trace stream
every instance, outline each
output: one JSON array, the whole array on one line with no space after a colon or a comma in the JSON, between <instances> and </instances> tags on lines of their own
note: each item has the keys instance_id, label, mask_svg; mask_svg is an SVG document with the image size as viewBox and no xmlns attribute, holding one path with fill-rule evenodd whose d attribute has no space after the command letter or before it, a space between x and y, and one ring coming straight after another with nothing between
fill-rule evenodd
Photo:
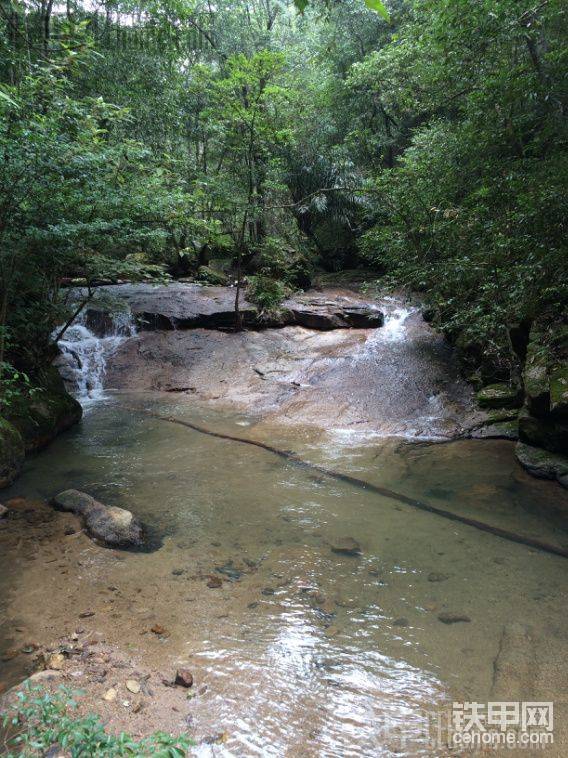
<instances>
[{"instance_id":1,"label":"stream","mask_svg":"<svg viewBox=\"0 0 568 758\"><path fill-rule=\"evenodd\" d=\"M14 534L2 530L0 564L0 654L19 641L53 639L72 633L77 624L127 652L138 666L161 673L183 667L193 671L196 696L165 712L155 692L141 713L100 701L110 679L91 682L99 709L113 724L140 733L159 727L193 734L197 755L254 756L337 756L446 755L434 742L434 716L454 701L556 700L556 724L566 723L567 686L566 583L568 561L432 515L298 467L263 450L218 439L137 412L144 409L201 424L213 430L263 441L321 464L449 510L567 547L568 494L556 485L529 477L514 460L512 445L505 441L459 441L433 445L422 432L429 414L418 408L421 443L409 444L408 435L374 437L340 425L317 435L310 424L283 424L277 414L265 416L160 392L105 389L106 362L131 334L117 334L105 346L81 323L67 338L66 353L92 356L74 382L87 407L82 423L56 440L45 452L27 462L24 474L3 497L44 501L69 486L88 492L106 504L130 508L148 527L155 550L139 553L102 549L81 534L65 534L60 515L47 517ZM395 303L384 328L369 336L358 356L404 341L412 309ZM1 679L10 684L21 679L28 661L21 655L3 663ZM352 556L332 550L346 536L358 541L362 555ZM465 620L444 624L444 613ZM221 587L209 586L211 575L222 580ZM89 674L79 665L78 684ZM156 624L168 631L164 634L151 633ZM433 399L430 403L434 420L439 415ZM85 608L93 615L78 620Z\"/></svg>"}]
</instances>

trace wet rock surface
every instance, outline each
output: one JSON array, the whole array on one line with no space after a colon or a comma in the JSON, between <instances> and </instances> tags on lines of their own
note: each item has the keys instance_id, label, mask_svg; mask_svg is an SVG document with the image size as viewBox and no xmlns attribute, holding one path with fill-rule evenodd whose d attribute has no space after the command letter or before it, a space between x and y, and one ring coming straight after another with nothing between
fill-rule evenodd
<instances>
[{"instance_id":1,"label":"wet rock surface","mask_svg":"<svg viewBox=\"0 0 568 758\"><path fill-rule=\"evenodd\" d=\"M520 442L516 444L515 452L516 456L521 465L530 473L537 478L556 480L564 487L568 489L568 456L555 453Z\"/></svg>"},{"instance_id":2,"label":"wet rock surface","mask_svg":"<svg viewBox=\"0 0 568 758\"><path fill-rule=\"evenodd\" d=\"M52 498L52 505L59 510L70 511L81 518L84 526L90 536L103 544L114 547L131 547L142 548L145 543L143 527L130 511L113 506L104 505L85 493L71 489L62 492Z\"/></svg>"},{"instance_id":3,"label":"wet rock surface","mask_svg":"<svg viewBox=\"0 0 568 758\"><path fill-rule=\"evenodd\" d=\"M365 298L348 290L333 289L304 295L312 315L320 309L330 318L342 311L360 314L366 310L380 320L385 312L387 321L381 328L331 328L315 330L295 325L236 333L207 329L143 331L124 342L109 360L105 384L110 389L175 392L176 398L199 399L251 413L270 423L309 425L329 432L338 428L342 434L450 438L462 435L474 422L473 393L461 378L451 347L422 319L419 309L401 297ZM168 314L181 319L184 300L174 303L168 294L168 307L179 309ZM227 305L230 289L223 289L217 296ZM211 302L219 288L207 288Z\"/></svg>"}]
</instances>

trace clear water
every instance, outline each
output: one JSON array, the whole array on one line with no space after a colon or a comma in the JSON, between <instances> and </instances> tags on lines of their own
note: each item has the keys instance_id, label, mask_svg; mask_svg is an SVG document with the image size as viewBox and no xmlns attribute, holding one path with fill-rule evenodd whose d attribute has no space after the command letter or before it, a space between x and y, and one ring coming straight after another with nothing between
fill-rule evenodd
<instances>
[{"instance_id":1,"label":"clear water","mask_svg":"<svg viewBox=\"0 0 568 758\"><path fill-rule=\"evenodd\" d=\"M544 647L563 633L568 562L410 508L297 467L259 449L217 439L134 412L144 406L235 434L248 435L298 452L306 457L446 508L564 545L568 496L558 486L529 478L515 463L511 446L503 442L459 442L454 444L409 446L399 440L358 443L334 434L315 441L310 430L270 428L247 417L220 413L203 406L177 404L166 398L112 395L87 414L81 425L58 439L45 453L27 463L24 475L6 496L47 497L70 485L135 512L162 541L154 553L117 553L96 547L85 538L66 543L47 540L34 556L20 544L6 543L0 561L4 624L0 644L7 647L13 623L23 623L39 637L62 635L84 607L97 609L95 623L107 640L131 651L144 664L170 668L187 665L206 692L188 704L186 722L198 742L210 733L227 732L224 746L198 748L200 754L284 756L441 755L427 743L428 714L453 699L489 700L494 684L494 664L505 628L514 623L529 624ZM329 546L342 535L361 543L362 557L341 556ZM445 626L436 617L443 611L467 614L472 622ZM548 695L564 698L561 664L557 680L547 680ZM165 642L145 633L152 623L162 623L171 633ZM205 586L209 573L226 578L220 590ZM443 582L428 581L431 572L448 575ZM110 606L108 585L121 589Z\"/></svg>"}]
</instances>

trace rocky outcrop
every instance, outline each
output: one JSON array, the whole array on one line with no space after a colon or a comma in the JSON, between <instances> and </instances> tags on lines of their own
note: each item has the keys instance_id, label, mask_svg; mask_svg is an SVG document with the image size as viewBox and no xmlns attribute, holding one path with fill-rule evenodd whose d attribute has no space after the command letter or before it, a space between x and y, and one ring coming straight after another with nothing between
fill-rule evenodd
<instances>
[{"instance_id":1,"label":"rocky outcrop","mask_svg":"<svg viewBox=\"0 0 568 758\"><path fill-rule=\"evenodd\" d=\"M165 286L143 284L100 287L98 296L106 300L111 296L127 303L141 330L162 330L202 328L213 329L231 329L235 323L235 288L223 286L201 286L195 283L175 282ZM246 299L246 293L241 293L240 310L244 326L255 329L274 327L297 326L324 331L336 329L361 328L374 328L382 326L384 319L382 311L354 293L341 290L330 290L319 293L309 293L290 298L283 302L277 314L267 317ZM89 307L90 318L96 322L97 296Z\"/></svg>"},{"instance_id":2,"label":"rocky outcrop","mask_svg":"<svg viewBox=\"0 0 568 758\"><path fill-rule=\"evenodd\" d=\"M520 441L516 446L516 457L524 468L535 477L546 479L557 480L563 487L568 488L568 456L550 452L541 448L528 445Z\"/></svg>"},{"instance_id":3,"label":"rocky outcrop","mask_svg":"<svg viewBox=\"0 0 568 758\"><path fill-rule=\"evenodd\" d=\"M16 478L20 472L26 453L36 452L47 445L60 433L79 421L82 414L82 409L79 403L66 392L61 378L55 368L50 368L43 373L39 380L40 385L33 393L23 394L13 399L9 407L4 412L4 418L0 418L0 489L9 486Z\"/></svg>"},{"instance_id":4,"label":"rocky outcrop","mask_svg":"<svg viewBox=\"0 0 568 758\"><path fill-rule=\"evenodd\" d=\"M97 541L112 547L129 547L142 548L145 543L143 526L130 511L114 506L107 506L99 502L87 494L70 488L53 497L52 504L57 509L73 513L82 519L83 525L89 535Z\"/></svg>"},{"instance_id":5,"label":"rocky outcrop","mask_svg":"<svg viewBox=\"0 0 568 758\"><path fill-rule=\"evenodd\" d=\"M10 485L15 480L19 473L24 462L25 452L24 442L20 433L14 426L4 419L0 418L0 488L4 488Z\"/></svg>"},{"instance_id":6,"label":"rocky outcrop","mask_svg":"<svg viewBox=\"0 0 568 758\"><path fill-rule=\"evenodd\" d=\"M38 451L47 445L59 434L69 428L80 420L82 415L81 405L66 391L63 382L56 369L52 367L43 373L40 382L40 386L33 394L21 396L15 400L8 410L5 415L8 420L18 431L23 439L26 453Z\"/></svg>"},{"instance_id":7,"label":"rocky outcrop","mask_svg":"<svg viewBox=\"0 0 568 758\"><path fill-rule=\"evenodd\" d=\"M503 383L497 383L483 387L477 394L477 400L480 407L486 409L517 408L521 406L523 401L523 394L521 388Z\"/></svg>"},{"instance_id":8,"label":"rocky outcrop","mask_svg":"<svg viewBox=\"0 0 568 758\"><path fill-rule=\"evenodd\" d=\"M538 319L532 326L522 353L518 353L520 361L524 358L521 386L506 384L491 384L482 388L477 394L478 406L487 411L487 418L471 432L470 436L481 439L495 437L521 440L516 450L518 460L525 469L537 477L562 480L565 462L568 452L568 326L548 323ZM515 413L518 406L522 406L517 421L506 414Z\"/></svg>"}]
</instances>

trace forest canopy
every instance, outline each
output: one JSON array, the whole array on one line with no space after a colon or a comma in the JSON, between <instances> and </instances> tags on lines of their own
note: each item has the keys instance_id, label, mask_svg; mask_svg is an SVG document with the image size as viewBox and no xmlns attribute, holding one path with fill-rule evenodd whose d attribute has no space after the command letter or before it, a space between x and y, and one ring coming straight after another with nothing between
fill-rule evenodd
<instances>
[{"instance_id":1,"label":"forest canopy","mask_svg":"<svg viewBox=\"0 0 568 758\"><path fill-rule=\"evenodd\" d=\"M566 138L567 8L561 0L391 0L385 4L372 0L157 0L145 2L0 1L0 365L4 393L25 376L33 378L51 356L53 331L71 316L61 296L62 286L74 280L90 286L105 280L189 276L205 282L245 281L262 309L276 308L287 291L309 286L315 270L365 269L370 279L424 293L437 323L451 338L471 346L472 370L483 353L488 374L505 375L512 369L511 325L565 318L568 295L568 257L566 251Z\"/></svg>"}]
</instances>

